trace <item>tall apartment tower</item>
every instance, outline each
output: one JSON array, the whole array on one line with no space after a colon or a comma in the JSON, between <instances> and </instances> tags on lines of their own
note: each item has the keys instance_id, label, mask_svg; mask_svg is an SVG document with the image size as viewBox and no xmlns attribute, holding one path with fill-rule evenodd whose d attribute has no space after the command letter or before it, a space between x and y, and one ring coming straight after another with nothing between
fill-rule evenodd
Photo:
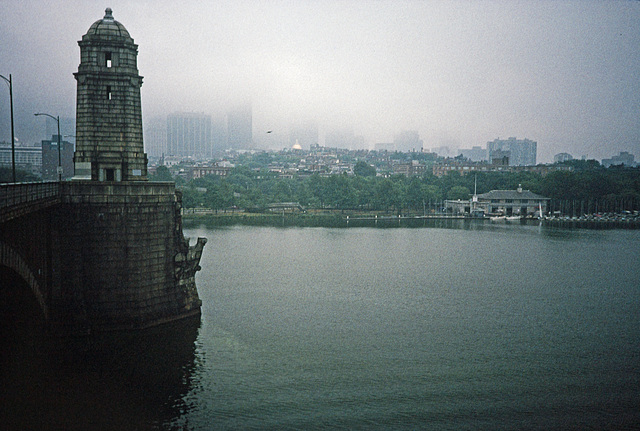
<instances>
[{"instance_id":1,"label":"tall apartment tower","mask_svg":"<svg viewBox=\"0 0 640 431\"><path fill-rule=\"evenodd\" d=\"M527 139L517 139L514 137L510 137L505 140L496 139L493 141L487 143L487 152L490 160L502 158L506 151L509 155L509 166L531 166L536 165L537 151L537 142Z\"/></svg>"},{"instance_id":2,"label":"tall apartment tower","mask_svg":"<svg viewBox=\"0 0 640 431\"><path fill-rule=\"evenodd\" d=\"M76 150L74 158L75 179L90 179L96 181L138 181L147 179L147 156L144 152L140 90L143 78L139 75L137 67L137 46L123 25L114 20L111 9L107 7L104 18L93 23L87 32L79 42L81 59L78 71L74 75L77 82L76 135Z\"/></svg>"},{"instance_id":3,"label":"tall apartment tower","mask_svg":"<svg viewBox=\"0 0 640 431\"><path fill-rule=\"evenodd\" d=\"M236 149L251 148L253 143L252 128L252 108L250 104L239 106L227 113L227 123L228 131L227 135L229 148Z\"/></svg>"},{"instance_id":4,"label":"tall apartment tower","mask_svg":"<svg viewBox=\"0 0 640 431\"><path fill-rule=\"evenodd\" d=\"M211 157L212 152L211 147L211 116L200 113L173 113L167 117L167 154L177 156L201 158L207 157Z\"/></svg>"}]
</instances>

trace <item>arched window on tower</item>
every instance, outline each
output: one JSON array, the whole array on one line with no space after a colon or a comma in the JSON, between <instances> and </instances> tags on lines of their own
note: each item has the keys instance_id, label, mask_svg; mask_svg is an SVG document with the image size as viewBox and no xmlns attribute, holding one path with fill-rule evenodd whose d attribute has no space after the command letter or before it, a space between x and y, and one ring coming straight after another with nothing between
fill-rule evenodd
<instances>
[{"instance_id":1,"label":"arched window on tower","mask_svg":"<svg viewBox=\"0 0 640 431\"><path fill-rule=\"evenodd\" d=\"M112 93L111 86L107 86L106 89L106 95L108 100L112 100Z\"/></svg>"},{"instance_id":2,"label":"arched window on tower","mask_svg":"<svg viewBox=\"0 0 640 431\"><path fill-rule=\"evenodd\" d=\"M110 52L106 52L105 55L105 65L107 68L111 68L112 66L112 53Z\"/></svg>"}]
</instances>

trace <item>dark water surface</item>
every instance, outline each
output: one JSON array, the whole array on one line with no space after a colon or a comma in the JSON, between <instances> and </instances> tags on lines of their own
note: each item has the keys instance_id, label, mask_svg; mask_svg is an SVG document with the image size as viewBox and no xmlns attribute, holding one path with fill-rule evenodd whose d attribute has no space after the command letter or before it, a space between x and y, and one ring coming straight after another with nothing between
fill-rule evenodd
<instances>
[{"instance_id":1,"label":"dark water surface","mask_svg":"<svg viewBox=\"0 0 640 431\"><path fill-rule=\"evenodd\" d=\"M80 360L69 354L53 362L24 322L4 326L3 337L10 340L2 354L0 390L4 391L0 420L11 429L433 429L437 430L514 429L639 429L640 418L640 231L579 231L543 229L536 226L498 226L461 224L460 229L290 228L231 227L216 229L192 227L184 234L209 238L196 282L203 302L202 320L117 339L93 341ZM23 306L4 300L5 314Z\"/></svg>"}]
</instances>

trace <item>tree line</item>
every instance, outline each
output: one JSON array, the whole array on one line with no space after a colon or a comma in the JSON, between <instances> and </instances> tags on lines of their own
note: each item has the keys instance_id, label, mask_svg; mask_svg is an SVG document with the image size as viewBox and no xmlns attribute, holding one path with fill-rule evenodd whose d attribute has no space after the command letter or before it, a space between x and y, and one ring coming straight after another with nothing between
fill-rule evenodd
<instances>
[{"instance_id":1,"label":"tree line","mask_svg":"<svg viewBox=\"0 0 640 431\"><path fill-rule=\"evenodd\" d=\"M578 215L597 212L615 212L640 210L640 168L603 167L577 163L573 171L554 171L545 176L528 172L513 173L491 172L463 175L454 173L439 178L428 172L421 176L407 177L403 175L376 176L375 169L359 161L354 168L354 175L339 175L321 176L317 174L302 175L292 178L280 178L278 174L263 169L257 170L243 166L235 167L227 177L207 176L181 184L184 208L207 208L217 210L236 208L252 211L262 211L271 203L296 202L306 208L319 209L378 211L393 213L417 213L442 210L443 201L447 199L469 200L476 188L478 194L498 189L515 190L518 186L551 199L551 210L571 215ZM161 167L151 180L170 180L171 176L166 168Z\"/></svg>"}]
</instances>

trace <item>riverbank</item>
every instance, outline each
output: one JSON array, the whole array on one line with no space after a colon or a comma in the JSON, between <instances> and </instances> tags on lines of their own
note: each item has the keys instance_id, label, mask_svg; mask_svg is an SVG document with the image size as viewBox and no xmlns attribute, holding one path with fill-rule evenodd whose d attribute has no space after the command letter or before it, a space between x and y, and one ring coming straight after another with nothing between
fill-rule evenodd
<instances>
[{"instance_id":1,"label":"riverbank","mask_svg":"<svg viewBox=\"0 0 640 431\"><path fill-rule=\"evenodd\" d=\"M322 211L324 212L313 212L257 213L246 213L242 212L224 213L185 212L182 217L187 224L200 223L210 227L238 225L257 226L290 227L333 227L337 228L356 227L453 227L462 222L471 220L466 217L446 215L414 216L403 216L373 213L339 212ZM484 222L484 220L477 219L473 221Z\"/></svg>"},{"instance_id":2,"label":"riverbank","mask_svg":"<svg viewBox=\"0 0 640 431\"><path fill-rule=\"evenodd\" d=\"M493 223L487 218L482 219L458 216L444 215L410 216L355 212L312 212L258 213L235 212L222 213L206 212L185 212L182 217L187 226L196 223L211 227L231 226L236 225L284 227L332 227L337 228L360 227L377 227L381 228L402 227L430 227L453 228L489 223ZM542 220L534 219L524 219L514 224L542 224L543 226L573 229L640 229L640 219L636 218L624 219L590 219L568 218L546 218Z\"/></svg>"}]
</instances>

